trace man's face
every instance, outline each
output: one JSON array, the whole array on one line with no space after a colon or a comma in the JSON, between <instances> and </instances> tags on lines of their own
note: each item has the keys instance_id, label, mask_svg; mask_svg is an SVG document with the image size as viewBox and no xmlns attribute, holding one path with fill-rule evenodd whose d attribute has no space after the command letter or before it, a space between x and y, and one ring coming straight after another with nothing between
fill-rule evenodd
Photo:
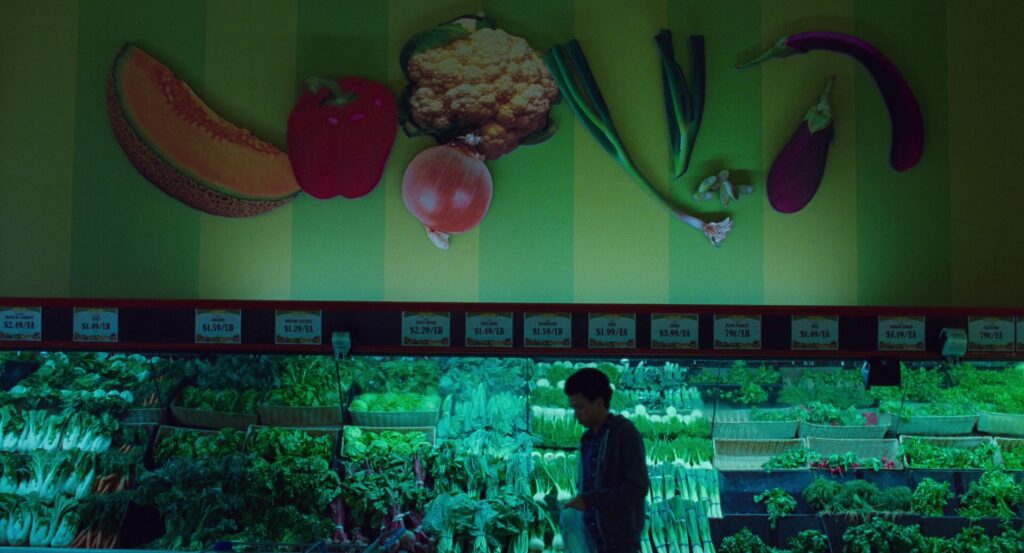
<instances>
[{"instance_id":1,"label":"man's face","mask_svg":"<svg viewBox=\"0 0 1024 553\"><path fill-rule=\"evenodd\" d=\"M604 400L600 398L591 401L581 394L573 394L569 399L569 403L579 423L586 428L593 428L600 420L600 414L606 410L604 406Z\"/></svg>"}]
</instances>

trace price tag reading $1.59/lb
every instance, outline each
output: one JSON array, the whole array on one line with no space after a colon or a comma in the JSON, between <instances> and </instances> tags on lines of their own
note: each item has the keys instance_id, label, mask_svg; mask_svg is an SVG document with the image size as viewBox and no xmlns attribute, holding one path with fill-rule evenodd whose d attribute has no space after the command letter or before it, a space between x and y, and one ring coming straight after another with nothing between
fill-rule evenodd
<instances>
[{"instance_id":1,"label":"price tag reading $1.59/lb","mask_svg":"<svg viewBox=\"0 0 1024 553\"><path fill-rule=\"evenodd\" d=\"M241 310L196 309L195 316L195 341L199 344L241 344Z\"/></svg>"},{"instance_id":2,"label":"price tag reading $1.59/lb","mask_svg":"<svg viewBox=\"0 0 1024 553\"><path fill-rule=\"evenodd\" d=\"M524 313L524 347L568 348L572 347L571 326L571 313Z\"/></svg>"}]
</instances>

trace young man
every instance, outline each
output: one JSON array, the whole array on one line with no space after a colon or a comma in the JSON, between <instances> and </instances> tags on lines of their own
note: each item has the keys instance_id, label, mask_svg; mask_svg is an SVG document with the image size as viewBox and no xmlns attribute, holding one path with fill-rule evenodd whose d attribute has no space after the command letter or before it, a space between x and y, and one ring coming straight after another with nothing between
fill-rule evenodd
<instances>
[{"instance_id":1,"label":"young man","mask_svg":"<svg viewBox=\"0 0 1024 553\"><path fill-rule=\"evenodd\" d=\"M562 515L564 533L568 527L586 529L566 538L566 546L570 553L598 552L603 553L632 553L640 550L641 536L645 521L645 500L650 484L647 471L645 450L641 436L633 424L621 416L610 414L609 409L612 392L607 376L597 369L585 368L575 373L566 381L564 390L577 419L587 430L582 436L580 449L579 494L565 505Z\"/></svg>"}]
</instances>

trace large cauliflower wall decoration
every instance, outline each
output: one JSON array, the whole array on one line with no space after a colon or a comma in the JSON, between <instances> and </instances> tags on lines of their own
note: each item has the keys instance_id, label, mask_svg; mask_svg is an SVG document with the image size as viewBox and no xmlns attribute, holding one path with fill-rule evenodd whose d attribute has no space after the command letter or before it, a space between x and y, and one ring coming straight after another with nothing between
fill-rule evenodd
<instances>
[{"instance_id":1,"label":"large cauliflower wall decoration","mask_svg":"<svg viewBox=\"0 0 1024 553\"><path fill-rule=\"evenodd\" d=\"M523 38L511 35L495 27L493 21L481 15L462 17L416 35L403 46L400 60L408 82L401 101L400 116L405 132L411 136L427 134L434 136L439 143L447 143L461 136L475 134L481 140L476 150L489 160L497 159L522 144L539 142L553 135L555 127L549 118L549 109L558 99L558 88L546 65Z\"/></svg>"}]
</instances>

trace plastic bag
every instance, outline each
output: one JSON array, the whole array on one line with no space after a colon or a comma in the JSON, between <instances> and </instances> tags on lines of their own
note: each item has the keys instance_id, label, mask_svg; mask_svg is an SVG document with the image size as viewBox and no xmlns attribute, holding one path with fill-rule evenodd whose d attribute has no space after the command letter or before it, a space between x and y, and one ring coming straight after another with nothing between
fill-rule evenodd
<instances>
[{"instance_id":1,"label":"plastic bag","mask_svg":"<svg viewBox=\"0 0 1024 553\"><path fill-rule=\"evenodd\" d=\"M563 542L566 553L597 553L598 548L593 538L587 529L584 519L584 513L575 509L567 508L561 510L560 517L560 525Z\"/></svg>"}]
</instances>

